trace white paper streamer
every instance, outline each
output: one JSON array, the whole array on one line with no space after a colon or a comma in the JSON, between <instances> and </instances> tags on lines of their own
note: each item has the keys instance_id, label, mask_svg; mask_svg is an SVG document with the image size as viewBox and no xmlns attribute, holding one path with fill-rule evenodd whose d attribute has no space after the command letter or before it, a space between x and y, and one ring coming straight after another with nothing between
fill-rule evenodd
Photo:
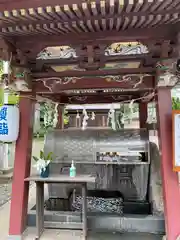
<instances>
[{"instance_id":1,"label":"white paper streamer","mask_svg":"<svg viewBox=\"0 0 180 240\"><path fill-rule=\"evenodd\" d=\"M59 104L57 103L56 102L55 109L55 110L53 122L53 127L55 128L57 126L58 120L58 108Z\"/></svg>"},{"instance_id":2,"label":"white paper streamer","mask_svg":"<svg viewBox=\"0 0 180 240\"><path fill-rule=\"evenodd\" d=\"M95 113L93 112L92 111L91 120L95 120Z\"/></svg>"},{"instance_id":3,"label":"white paper streamer","mask_svg":"<svg viewBox=\"0 0 180 240\"><path fill-rule=\"evenodd\" d=\"M86 110L84 106L83 112L84 118L83 116L82 126L82 130L85 130L87 126L87 122L89 118Z\"/></svg>"},{"instance_id":4,"label":"white paper streamer","mask_svg":"<svg viewBox=\"0 0 180 240\"><path fill-rule=\"evenodd\" d=\"M80 119L80 115L78 111L77 112L76 119Z\"/></svg>"},{"instance_id":5,"label":"white paper streamer","mask_svg":"<svg viewBox=\"0 0 180 240\"><path fill-rule=\"evenodd\" d=\"M108 122L110 119L111 123L111 126L113 130L116 130L115 115L114 105L112 104L110 109L108 113Z\"/></svg>"}]
</instances>

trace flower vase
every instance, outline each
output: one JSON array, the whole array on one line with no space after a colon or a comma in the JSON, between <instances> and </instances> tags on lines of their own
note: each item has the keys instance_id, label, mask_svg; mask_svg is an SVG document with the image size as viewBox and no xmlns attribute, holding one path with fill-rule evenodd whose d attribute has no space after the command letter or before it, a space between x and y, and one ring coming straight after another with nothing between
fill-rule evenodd
<instances>
[{"instance_id":1,"label":"flower vase","mask_svg":"<svg viewBox=\"0 0 180 240\"><path fill-rule=\"evenodd\" d=\"M41 172L40 176L43 178L47 178L49 175L49 165L47 165L44 172L44 169L41 170Z\"/></svg>"}]
</instances>

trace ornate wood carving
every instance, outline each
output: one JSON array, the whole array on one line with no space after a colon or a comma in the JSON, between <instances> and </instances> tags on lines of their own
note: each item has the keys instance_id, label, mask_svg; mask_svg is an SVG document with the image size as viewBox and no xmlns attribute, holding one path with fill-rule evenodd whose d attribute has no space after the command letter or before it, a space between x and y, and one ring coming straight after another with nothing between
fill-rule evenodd
<instances>
[{"instance_id":1,"label":"ornate wood carving","mask_svg":"<svg viewBox=\"0 0 180 240\"><path fill-rule=\"evenodd\" d=\"M164 87L168 86L173 87L175 85L176 85L180 78L180 71L178 71L177 66L177 59L166 59L168 60L163 60L157 64L157 86L160 87Z\"/></svg>"},{"instance_id":2,"label":"ornate wood carving","mask_svg":"<svg viewBox=\"0 0 180 240\"><path fill-rule=\"evenodd\" d=\"M24 68L20 67L12 67L11 71L10 80L10 86L8 86L16 91L22 91L27 92L32 91L32 81L29 69Z\"/></svg>"},{"instance_id":3,"label":"ornate wood carving","mask_svg":"<svg viewBox=\"0 0 180 240\"><path fill-rule=\"evenodd\" d=\"M86 96L71 96L73 97L68 97L68 99L69 103L73 103L75 101L82 103L85 103L86 102L88 97Z\"/></svg>"},{"instance_id":4,"label":"ornate wood carving","mask_svg":"<svg viewBox=\"0 0 180 240\"><path fill-rule=\"evenodd\" d=\"M174 39L175 34L172 34L172 28L170 29L167 25L165 29L162 25L161 27L154 28L136 29L126 30L122 32L117 32L116 30L97 32L92 32L94 33L89 32L78 34L73 33L69 33L62 35L51 35L51 37L48 35L37 34L36 36L31 35L27 37L23 37L19 36L16 37L16 46L22 50L32 50L37 47L41 47L41 51L48 46L71 45L71 44L75 45L84 44L88 42L92 43L95 42L99 44L106 44L108 45L114 42L123 42L130 41L133 39L138 39L138 41L152 41L152 39L159 40L165 39L169 40L170 39ZM176 29L174 27L174 32Z\"/></svg>"},{"instance_id":5,"label":"ornate wood carving","mask_svg":"<svg viewBox=\"0 0 180 240\"><path fill-rule=\"evenodd\" d=\"M137 91L138 89L147 88L151 89L153 86L152 76L147 74L132 75L133 75L115 76L108 75L104 76L89 77L68 77L62 78L58 77L44 78L35 79L33 84L35 92L55 92L53 93L61 92L66 90L77 89L81 90L85 89L89 89L93 90L94 89L111 88L115 88L128 89L133 89ZM147 82L146 78L147 79L150 78Z\"/></svg>"},{"instance_id":6,"label":"ornate wood carving","mask_svg":"<svg viewBox=\"0 0 180 240\"><path fill-rule=\"evenodd\" d=\"M118 42L120 43L116 43L112 44L105 49L105 55L109 56L124 55L132 55L137 54L135 55L141 54L145 54L149 52L147 48L147 47L142 44L138 42L130 42L124 43Z\"/></svg>"},{"instance_id":7,"label":"ornate wood carving","mask_svg":"<svg viewBox=\"0 0 180 240\"><path fill-rule=\"evenodd\" d=\"M41 96L52 99L54 101L60 102L64 104L72 104L97 103L101 103L120 102L129 102L133 99L137 102L141 101L140 99L144 96L144 101L149 101L149 99L152 100L152 98L148 98L148 94L149 95L150 95L149 91L145 92L147 91L142 92L142 95L137 92L136 93L131 91L127 92L128 91L125 91L120 93L116 92L111 92L107 93L105 92L99 93L97 96L97 93L90 94L86 94L80 95L82 94L70 95L66 95L66 93L56 94L49 94L51 95L45 94L40 94ZM151 95L152 97L152 92ZM147 97L147 100L145 100L146 99Z\"/></svg>"},{"instance_id":8,"label":"ornate wood carving","mask_svg":"<svg viewBox=\"0 0 180 240\"><path fill-rule=\"evenodd\" d=\"M76 50L69 46L62 46L58 47L50 47L46 48L38 54L37 59L57 59L55 58L60 59L71 59L76 58L78 57L76 51Z\"/></svg>"}]
</instances>

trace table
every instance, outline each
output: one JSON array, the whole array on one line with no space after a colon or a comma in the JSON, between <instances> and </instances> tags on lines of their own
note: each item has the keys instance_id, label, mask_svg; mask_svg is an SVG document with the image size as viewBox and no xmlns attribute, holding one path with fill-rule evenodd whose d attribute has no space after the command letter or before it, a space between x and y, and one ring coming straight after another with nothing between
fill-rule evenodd
<instances>
[{"instance_id":1,"label":"table","mask_svg":"<svg viewBox=\"0 0 180 240\"><path fill-rule=\"evenodd\" d=\"M43 178L38 175L32 175L24 180L27 181L34 181L36 184L36 231L37 231L35 240L41 239L40 238L44 230L44 183L63 183L70 184L75 183L81 185L82 189L82 197L83 201L82 206L82 222L83 228L82 226L84 240L87 236L87 197L86 199L87 193L87 183L95 183L96 179L96 178L90 175L76 175L75 177L71 177L67 175L62 175L56 174L58 175L53 174L55 175L51 175L47 178Z\"/></svg>"}]
</instances>

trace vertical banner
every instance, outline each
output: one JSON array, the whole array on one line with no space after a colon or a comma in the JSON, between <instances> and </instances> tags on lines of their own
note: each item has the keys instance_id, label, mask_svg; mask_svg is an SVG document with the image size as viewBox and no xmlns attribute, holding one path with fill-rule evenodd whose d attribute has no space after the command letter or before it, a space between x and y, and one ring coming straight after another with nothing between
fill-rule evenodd
<instances>
[{"instance_id":1,"label":"vertical banner","mask_svg":"<svg viewBox=\"0 0 180 240\"><path fill-rule=\"evenodd\" d=\"M180 110L173 110L172 113L172 139L173 155L173 171L180 172Z\"/></svg>"},{"instance_id":2,"label":"vertical banner","mask_svg":"<svg viewBox=\"0 0 180 240\"><path fill-rule=\"evenodd\" d=\"M4 105L0 107L0 141L5 142L13 142L17 140L19 132L19 118L20 120L19 108L15 105Z\"/></svg>"}]
</instances>

